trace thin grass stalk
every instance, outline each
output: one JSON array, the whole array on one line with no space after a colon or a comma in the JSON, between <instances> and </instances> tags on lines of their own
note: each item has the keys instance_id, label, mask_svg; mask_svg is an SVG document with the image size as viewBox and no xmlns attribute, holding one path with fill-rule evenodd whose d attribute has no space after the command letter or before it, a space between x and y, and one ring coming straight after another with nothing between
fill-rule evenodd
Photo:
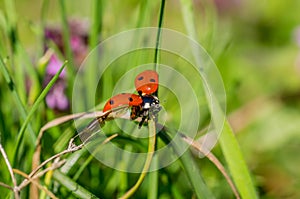
<instances>
[{"instance_id":1,"label":"thin grass stalk","mask_svg":"<svg viewBox=\"0 0 300 199\"><path fill-rule=\"evenodd\" d=\"M147 198L150 199L157 199L158 197L158 185L159 187L158 180L159 173L158 168L159 170L158 166L159 164L158 159L156 155L154 155L153 158L151 165L151 169L154 170L148 174L148 193Z\"/></svg>"},{"instance_id":2,"label":"thin grass stalk","mask_svg":"<svg viewBox=\"0 0 300 199\"><path fill-rule=\"evenodd\" d=\"M161 41L162 27L164 15L165 4L165 0L161 0L160 12L159 13L158 27L156 41L154 57L154 64L155 62L154 69L156 71L158 71L158 67L160 59L160 45ZM149 185L148 198L153 199L157 198L158 192L158 161L156 155L155 157L154 155L152 164L154 171L152 171L149 175ZM157 89L153 95L158 96L158 91Z\"/></svg>"},{"instance_id":3,"label":"thin grass stalk","mask_svg":"<svg viewBox=\"0 0 300 199\"><path fill-rule=\"evenodd\" d=\"M165 0L161 0L161 4L159 16L158 25L157 36L156 40L156 44L154 58L154 64L155 62L154 69L156 71L158 71L159 57L160 49L159 51L161 36L162 26L164 14L165 2ZM154 94L157 96L157 93Z\"/></svg>"},{"instance_id":4,"label":"thin grass stalk","mask_svg":"<svg viewBox=\"0 0 300 199\"><path fill-rule=\"evenodd\" d=\"M149 140L147 156L143 169L138 180L134 186L123 195L120 199L126 199L131 197L137 190L142 183L151 165L151 162L155 151L156 135L156 122L152 119L148 121L149 133Z\"/></svg>"}]
</instances>

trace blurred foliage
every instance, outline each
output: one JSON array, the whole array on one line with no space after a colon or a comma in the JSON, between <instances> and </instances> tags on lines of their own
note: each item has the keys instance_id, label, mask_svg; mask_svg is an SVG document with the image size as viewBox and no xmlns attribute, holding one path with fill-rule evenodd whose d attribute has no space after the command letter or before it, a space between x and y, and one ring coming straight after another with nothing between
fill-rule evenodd
<instances>
[{"instance_id":1,"label":"blurred foliage","mask_svg":"<svg viewBox=\"0 0 300 199\"><path fill-rule=\"evenodd\" d=\"M198 39L216 63L224 80L227 96L227 111L229 120L235 132L257 188L260 198L272 199L287 198L295 199L300 197L300 156L296 154L300 147L300 46L297 40L296 29L300 27L299 14L300 0L283 1L277 0L270 1L248 0L195 0L193 6ZM21 100L27 113L43 85L44 69L39 68L43 54L43 29L46 24L62 26L59 0L32 0L20 1L0 0L0 53L12 76ZM157 25L160 1L147 1L147 9L141 8L141 1L135 0L119 1L102 1L102 19L100 41L115 34L132 28ZM139 175L115 171L91 159L88 166L73 180L98 197L108 198L121 196L137 179ZM15 145L17 134L24 121L18 109L18 104L13 97L1 73L0 78L0 123L1 141L11 161ZM159 171L159 185L158 190L159 198L192 198L194 194L187 176L182 172L177 161L173 164ZM65 149L74 131L69 123L51 129L44 137L42 159L46 158ZM227 183L216 168L206 159L197 160L207 185L217 198L232 198L233 196ZM171 0L166 1L163 27L173 29L188 34L185 28L179 1ZM64 1L68 18L83 19L91 22L93 1ZM39 107L30 124L32 131L37 132L48 121L66 113L59 112L49 109L45 103ZM20 156L27 160L21 158L16 168L29 172L33 150L28 127ZM77 162L67 174L71 178L86 162L90 154L84 151L78 159L72 156ZM44 183L63 198L75 198L69 190L52 182L47 185L47 178ZM144 199L148 191L147 178L134 197ZM25 83L28 77L37 85L30 98ZM0 172L0 181L10 184L10 178L8 172ZM222 161L223 159L220 148L218 145L213 151ZM0 186L0 191L6 195L10 192ZM4 171L4 160L0 158L1 171ZM23 198L28 197L29 189L22 193ZM115 78L121 74L115 74L110 83L116 82ZM144 142L132 145L145 145ZM59 178L58 173L54 178Z\"/></svg>"}]
</instances>

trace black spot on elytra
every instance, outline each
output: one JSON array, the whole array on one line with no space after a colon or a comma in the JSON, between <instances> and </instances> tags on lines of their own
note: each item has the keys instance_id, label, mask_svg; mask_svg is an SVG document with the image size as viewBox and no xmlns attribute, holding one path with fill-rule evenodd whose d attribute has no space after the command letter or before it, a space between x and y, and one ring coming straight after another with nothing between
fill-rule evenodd
<instances>
[{"instance_id":1,"label":"black spot on elytra","mask_svg":"<svg viewBox=\"0 0 300 199\"><path fill-rule=\"evenodd\" d=\"M127 99L131 102L134 100L132 99L134 98L130 97Z\"/></svg>"},{"instance_id":2,"label":"black spot on elytra","mask_svg":"<svg viewBox=\"0 0 300 199\"><path fill-rule=\"evenodd\" d=\"M145 77L141 76L139 77L138 78L139 82L140 81L144 79L144 78Z\"/></svg>"},{"instance_id":3,"label":"black spot on elytra","mask_svg":"<svg viewBox=\"0 0 300 199\"><path fill-rule=\"evenodd\" d=\"M150 81L151 82L156 82L155 79L151 78Z\"/></svg>"}]
</instances>

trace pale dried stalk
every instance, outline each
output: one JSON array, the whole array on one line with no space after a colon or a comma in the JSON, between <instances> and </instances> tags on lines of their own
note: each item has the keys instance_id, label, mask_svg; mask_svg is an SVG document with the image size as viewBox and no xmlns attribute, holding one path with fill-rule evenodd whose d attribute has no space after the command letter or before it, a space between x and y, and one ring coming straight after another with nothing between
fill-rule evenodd
<instances>
[{"instance_id":1,"label":"pale dried stalk","mask_svg":"<svg viewBox=\"0 0 300 199\"><path fill-rule=\"evenodd\" d=\"M200 143L195 141L191 138L185 135L180 133L181 136L183 140L193 147L194 149L203 154L214 164L223 175L231 188L234 194L237 199L241 199L240 198L239 194L234 184L221 163L210 151L203 149L203 148Z\"/></svg>"},{"instance_id":2,"label":"pale dried stalk","mask_svg":"<svg viewBox=\"0 0 300 199\"><path fill-rule=\"evenodd\" d=\"M50 167L38 173L38 171L48 163L53 160L57 159L57 162L61 156L67 154L67 153L71 153L79 150L82 149L86 142L83 143L77 146L73 143L74 139L75 138L72 138L69 143L69 147L65 150L59 153L54 155L46 160L34 169L20 185L19 188L20 190L26 186L31 182L32 182L40 177L46 173L51 170L54 170L61 167L65 162L65 160L60 161L54 164ZM109 137L105 139L102 143L102 144L106 144L107 143L113 139L118 136L118 134L114 134ZM35 183L39 184L35 181L34 185Z\"/></svg>"},{"instance_id":3,"label":"pale dried stalk","mask_svg":"<svg viewBox=\"0 0 300 199\"><path fill-rule=\"evenodd\" d=\"M2 182L0 182L0 186L4 187L5 188L9 189L13 191L14 190L13 187L10 186Z\"/></svg>"},{"instance_id":4,"label":"pale dried stalk","mask_svg":"<svg viewBox=\"0 0 300 199\"><path fill-rule=\"evenodd\" d=\"M35 181L35 180L46 174L48 172L59 168L63 165L65 164L66 160L60 160L62 161L55 162L49 167L37 173L32 177L29 177L29 175L26 175L26 177L27 179L22 182L19 186L20 191L21 190L25 187L30 183L34 182L38 184L40 184ZM21 175L19 172L21 171L19 171L14 169L14 172L16 172Z\"/></svg>"},{"instance_id":5,"label":"pale dried stalk","mask_svg":"<svg viewBox=\"0 0 300 199\"><path fill-rule=\"evenodd\" d=\"M27 174L19 170L15 169L14 168L14 172L22 176L28 180L30 182L34 184L40 189L44 191L48 196L54 199L58 199L54 194L45 187L41 185L28 176Z\"/></svg>"},{"instance_id":6,"label":"pale dried stalk","mask_svg":"<svg viewBox=\"0 0 300 199\"><path fill-rule=\"evenodd\" d=\"M81 118L82 119L87 118L102 117L110 113L103 113L102 111L98 111L100 112L86 113L86 112L68 115L57 118L47 123L40 129L36 142L36 146L35 151L33 155L32 162L32 170L34 170L38 167L40 162L41 146L41 141L45 131L55 126L59 125L68 121L77 119ZM31 195L36 196L38 196L38 190L33 184L30 189Z\"/></svg>"},{"instance_id":7,"label":"pale dried stalk","mask_svg":"<svg viewBox=\"0 0 300 199\"><path fill-rule=\"evenodd\" d=\"M20 190L18 189L17 182L13 173L13 170L9 161L6 153L3 147L2 146L1 142L0 144L0 150L2 154L6 164L9 172L12 179L13 185L14 185L13 189L14 193L16 199L19 199L20 197L19 192Z\"/></svg>"}]
</instances>

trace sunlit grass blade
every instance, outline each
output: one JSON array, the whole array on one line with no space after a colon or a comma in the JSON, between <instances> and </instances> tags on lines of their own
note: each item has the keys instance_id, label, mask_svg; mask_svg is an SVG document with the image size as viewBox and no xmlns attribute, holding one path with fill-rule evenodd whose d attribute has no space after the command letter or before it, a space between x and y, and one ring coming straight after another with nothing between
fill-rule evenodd
<instances>
[{"instance_id":1,"label":"sunlit grass blade","mask_svg":"<svg viewBox=\"0 0 300 199\"><path fill-rule=\"evenodd\" d=\"M61 67L60 69L51 80L45 88L41 93L33 105L26 118L23 124L22 125L20 130L18 134L17 140L14 151L14 156L13 156L15 159L16 160L19 148L20 145L25 131L30 120L33 115L37 109L38 109L39 105L46 96L49 91L52 87L59 77L60 74L65 67L67 63L66 61ZM15 160L14 163L16 163Z\"/></svg>"},{"instance_id":2,"label":"sunlit grass blade","mask_svg":"<svg viewBox=\"0 0 300 199\"><path fill-rule=\"evenodd\" d=\"M224 128L221 135L220 140L221 147L233 179L240 193L242 198L247 199L253 199L257 198L253 183L246 164L241 151L238 143L228 122L226 121L225 120Z\"/></svg>"}]
</instances>

